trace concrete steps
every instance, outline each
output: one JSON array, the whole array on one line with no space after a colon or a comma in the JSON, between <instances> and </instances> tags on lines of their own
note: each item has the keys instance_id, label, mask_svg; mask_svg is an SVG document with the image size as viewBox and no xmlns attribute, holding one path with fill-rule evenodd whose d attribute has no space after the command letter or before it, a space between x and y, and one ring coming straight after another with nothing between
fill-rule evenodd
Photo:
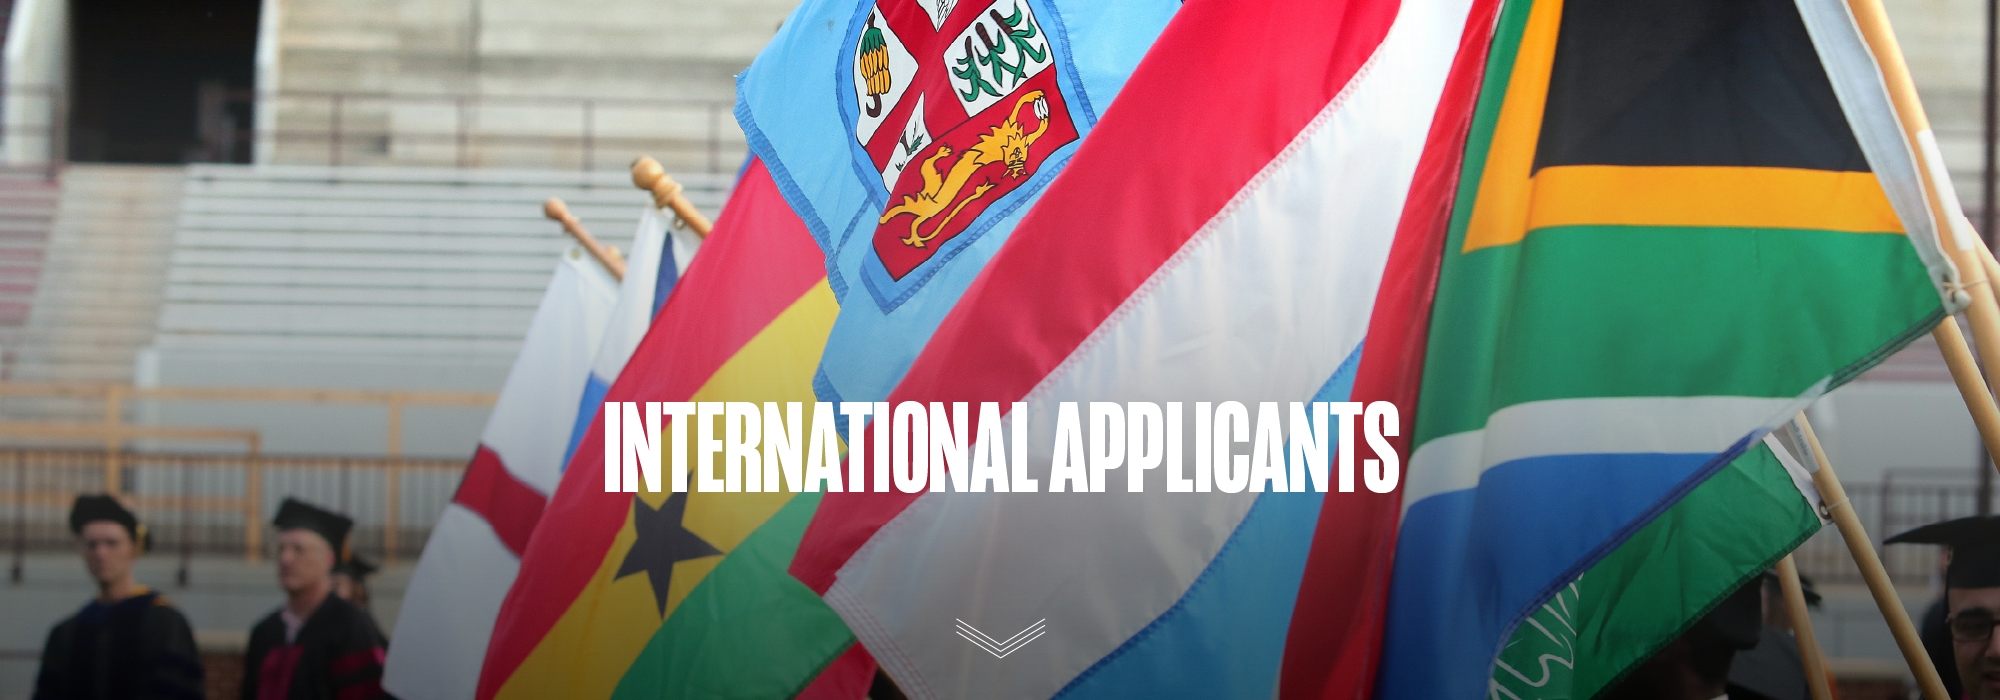
<instances>
[{"instance_id":1,"label":"concrete steps","mask_svg":"<svg viewBox=\"0 0 2000 700\"><path fill-rule=\"evenodd\" d=\"M60 190L58 183L50 181L43 170L0 169L0 347L9 347L26 323L41 276ZM7 361L0 358L0 372L7 372Z\"/></svg>"},{"instance_id":2,"label":"concrete steps","mask_svg":"<svg viewBox=\"0 0 2000 700\"><path fill-rule=\"evenodd\" d=\"M39 184L30 176L0 177L0 207L19 207L0 217L0 251L9 250L7 243L35 225L37 196L46 199L49 224L24 322L6 343L5 378L20 381L131 382L135 352L150 341L157 325L162 283L182 188L182 168L157 166L75 165L64 171L59 189ZM51 410L74 402L37 402L16 400L0 409L0 419L87 420L99 416L102 409ZM0 285L8 281L0 271Z\"/></svg>"},{"instance_id":3,"label":"concrete steps","mask_svg":"<svg viewBox=\"0 0 2000 700\"><path fill-rule=\"evenodd\" d=\"M637 220L651 198L631 185L628 173L455 168L190 165L165 279L153 352L161 385L334 387L407 390L496 391L504 379L561 252L571 244L558 225L542 217L542 202L557 196L605 243L628 249ZM369 453L382 449L384 428L378 409L335 411L325 407L289 406L258 412L247 406L179 406L166 402L140 416L165 424L256 427L270 452ZM427 409L428 419L413 413L405 439L406 454L465 456L485 419L485 409ZM677 174L695 205L712 215L721 208L728 177Z\"/></svg>"}]
</instances>

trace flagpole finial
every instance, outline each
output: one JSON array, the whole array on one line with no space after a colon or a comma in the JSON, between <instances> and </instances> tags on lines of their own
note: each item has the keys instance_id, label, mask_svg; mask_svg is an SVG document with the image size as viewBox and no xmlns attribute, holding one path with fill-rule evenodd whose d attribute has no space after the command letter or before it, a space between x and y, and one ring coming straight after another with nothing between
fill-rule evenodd
<instances>
[{"instance_id":1,"label":"flagpole finial","mask_svg":"<svg viewBox=\"0 0 2000 700\"><path fill-rule=\"evenodd\" d=\"M634 161L631 168L632 183L640 190L653 191L656 183L665 176L664 168L657 160L649 156L641 156Z\"/></svg>"},{"instance_id":2,"label":"flagpole finial","mask_svg":"<svg viewBox=\"0 0 2000 700\"><path fill-rule=\"evenodd\" d=\"M622 280L626 267L622 254L614 247L603 245L583 227L580 221L574 217L560 198L550 197L544 204L543 209L545 217L559 222L566 233L571 236L589 253L600 262L614 278Z\"/></svg>"},{"instance_id":3,"label":"flagpole finial","mask_svg":"<svg viewBox=\"0 0 2000 700\"><path fill-rule=\"evenodd\" d=\"M655 207L661 209L670 209L674 212L677 225L691 227L699 236L706 237L711 227L711 222L696 209L683 195L683 186L666 173L662 165L655 159L649 156L641 156L632 163L632 181L635 186L652 194Z\"/></svg>"}]
</instances>

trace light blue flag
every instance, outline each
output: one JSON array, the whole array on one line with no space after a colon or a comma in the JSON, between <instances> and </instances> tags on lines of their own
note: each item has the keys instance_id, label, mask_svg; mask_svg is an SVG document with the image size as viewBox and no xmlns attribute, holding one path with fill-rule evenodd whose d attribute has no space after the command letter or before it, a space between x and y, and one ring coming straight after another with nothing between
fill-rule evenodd
<instances>
[{"instance_id":1,"label":"light blue flag","mask_svg":"<svg viewBox=\"0 0 2000 700\"><path fill-rule=\"evenodd\" d=\"M1178 0L805 0L740 80L736 113L754 154L766 163L783 194L827 254L828 278L842 305L814 383L821 400L874 401L886 399L948 312L1049 182L1060 172L1179 5Z\"/></svg>"}]
</instances>

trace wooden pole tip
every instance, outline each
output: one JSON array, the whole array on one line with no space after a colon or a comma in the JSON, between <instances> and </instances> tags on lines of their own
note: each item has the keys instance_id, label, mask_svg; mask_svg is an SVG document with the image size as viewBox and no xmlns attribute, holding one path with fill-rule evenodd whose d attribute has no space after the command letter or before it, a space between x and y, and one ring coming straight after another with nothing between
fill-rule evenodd
<instances>
[{"instance_id":1,"label":"wooden pole tip","mask_svg":"<svg viewBox=\"0 0 2000 700\"><path fill-rule=\"evenodd\" d=\"M631 174L633 184L639 189L643 190L652 191L655 185L665 174L663 166L655 159L649 156L642 156L633 162Z\"/></svg>"},{"instance_id":2,"label":"wooden pole tip","mask_svg":"<svg viewBox=\"0 0 2000 700\"><path fill-rule=\"evenodd\" d=\"M552 197L547 200L544 205L544 213L545 217L555 220L561 220L567 217L569 213L565 204L561 199Z\"/></svg>"}]
</instances>

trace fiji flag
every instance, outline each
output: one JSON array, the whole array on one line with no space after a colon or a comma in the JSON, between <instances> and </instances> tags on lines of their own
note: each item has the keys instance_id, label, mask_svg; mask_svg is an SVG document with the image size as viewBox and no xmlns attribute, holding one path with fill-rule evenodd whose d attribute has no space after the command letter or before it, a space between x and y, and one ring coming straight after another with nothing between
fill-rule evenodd
<instances>
[{"instance_id":1,"label":"fiji flag","mask_svg":"<svg viewBox=\"0 0 2000 700\"><path fill-rule=\"evenodd\" d=\"M738 118L753 148L827 257L828 282L843 305L814 386L821 400L880 401L889 394L951 307L1086 138L1162 27L1181 4L1176 0L879 0L807 0L739 80Z\"/></svg>"}]
</instances>

